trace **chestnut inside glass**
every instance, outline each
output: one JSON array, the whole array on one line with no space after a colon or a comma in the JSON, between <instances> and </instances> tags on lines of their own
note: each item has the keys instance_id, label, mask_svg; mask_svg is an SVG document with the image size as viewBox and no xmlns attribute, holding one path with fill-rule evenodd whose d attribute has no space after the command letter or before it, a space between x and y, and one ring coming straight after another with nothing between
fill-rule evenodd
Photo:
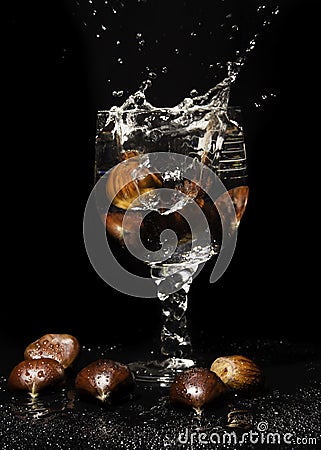
<instances>
[{"instance_id":1,"label":"chestnut inside glass","mask_svg":"<svg viewBox=\"0 0 321 450\"><path fill-rule=\"evenodd\" d=\"M140 167L139 176L135 180L135 161L141 156L167 151L168 155L182 154L198 160L216 174L223 183L231 198L235 209L236 222L231 225L231 233L237 233L237 228L246 206L248 195L245 146L239 107L228 107L227 111L219 110L209 106L198 106L188 109L168 108L139 108L131 110L112 109L98 112L97 123L95 170L96 183L107 173L111 174L106 189L107 196L112 197L112 204L109 211L105 214L107 237L112 241L115 248L119 247L119 255L124 251L126 261L126 245L124 238L135 239L134 233L131 234L131 216L133 229L140 213L146 206L142 199L152 197L159 188L172 189L174 193L181 192L190 197L202 211L208 221L212 244L200 248L197 253L191 253L191 234L186 223L180 215L180 207L167 214L160 208L158 212L154 210L144 217L140 230L140 238L143 244L152 253L158 250L163 231L170 229L176 234L178 244L175 251L171 257L162 262L138 261L149 268L149 275L155 282L158 287L157 295L162 305L162 329L160 339L160 358L154 360L134 361L129 364L138 381L169 383L177 373L196 364L198 359L193 354L186 318L189 288L193 279L207 261L220 252L220 218L213 203L212 205L203 190L199 190L196 182L180 178L180 173L156 173L148 166ZM173 292L167 293L161 289L169 279L178 288ZM124 228L125 212L128 219ZM125 165L118 165L123 161L127 161Z\"/></svg>"}]
</instances>

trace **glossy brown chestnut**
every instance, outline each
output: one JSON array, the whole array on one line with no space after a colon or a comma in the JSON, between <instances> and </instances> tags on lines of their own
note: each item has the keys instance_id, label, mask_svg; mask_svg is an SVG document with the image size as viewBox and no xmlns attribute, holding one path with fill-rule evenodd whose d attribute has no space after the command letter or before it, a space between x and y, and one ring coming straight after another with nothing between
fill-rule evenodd
<instances>
[{"instance_id":1,"label":"glossy brown chestnut","mask_svg":"<svg viewBox=\"0 0 321 450\"><path fill-rule=\"evenodd\" d=\"M131 371L127 365L114 361L106 359L100 359L83 368L78 374L75 381L75 387L80 396L93 397L103 402L104 402L114 395L128 393L134 386L134 378Z\"/></svg>"},{"instance_id":2,"label":"glossy brown chestnut","mask_svg":"<svg viewBox=\"0 0 321 450\"><path fill-rule=\"evenodd\" d=\"M175 377L170 389L170 402L174 404L179 404L192 407L199 413L205 405L209 404L222 397L227 392L227 388L219 377L213 372L206 368L191 368L182 372Z\"/></svg>"},{"instance_id":3,"label":"glossy brown chestnut","mask_svg":"<svg viewBox=\"0 0 321 450\"><path fill-rule=\"evenodd\" d=\"M140 167L137 158L129 158L112 169L106 184L106 192L107 196L112 202L116 206L121 209L128 209L131 203L140 195L142 195L154 189L162 186L162 182L159 175L151 172L147 167Z\"/></svg>"},{"instance_id":4,"label":"glossy brown chestnut","mask_svg":"<svg viewBox=\"0 0 321 450\"><path fill-rule=\"evenodd\" d=\"M218 357L211 365L211 371L215 372L222 380L229 389L236 391L248 392L257 390L262 387L263 381L263 371L257 366L253 360L241 355L234 355L230 356Z\"/></svg>"},{"instance_id":5,"label":"glossy brown chestnut","mask_svg":"<svg viewBox=\"0 0 321 450\"><path fill-rule=\"evenodd\" d=\"M57 361L47 358L39 359L19 362L19 364L12 369L8 379L8 388L12 391L29 391L30 395L34 398L37 396L39 391L56 386L58 384L64 380L64 369Z\"/></svg>"},{"instance_id":6,"label":"glossy brown chestnut","mask_svg":"<svg viewBox=\"0 0 321 450\"><path fill-rule=\"evenodd\" d=\"M64 369L70 366L78 355L80 348L78 340L74 336L67 334L47 334L28 345L24 352L24 359L29 360L43 358L50 358L59 362Z\"/></svg>"}]
</instances>

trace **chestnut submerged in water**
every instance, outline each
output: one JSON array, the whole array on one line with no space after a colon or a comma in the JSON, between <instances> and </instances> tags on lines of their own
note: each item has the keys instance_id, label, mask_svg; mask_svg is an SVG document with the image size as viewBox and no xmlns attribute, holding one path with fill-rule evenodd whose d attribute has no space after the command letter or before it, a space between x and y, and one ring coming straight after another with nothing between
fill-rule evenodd
<instances>
[{"instance_id":1,"label":"chestnut submerged in water","mask_svg":"<svg viewBox=\"0 0 321 450\"><path fill-rule=\"evenodd\" d=\"M198 413L200 413L203 407L221 398L227 392L227 388L219 377L213 372L206 368L190 368L177 375L172 384L170 390L170 402L174 404L178 404L192 407Z\"/></svg>"},{"instance_id":2,"label":"chestnut submerged in water","mask_svg":"<svg viewBox=\"0 0 321 450\"><path fill-rule=\"evenodd\" d=\"M92 397L104 402L115 396L120 396L129 392L134 386L134 377L131 371L127 365L115 361L104 359L100 359L83 368L78 374L75 381L75 387L80 396L85 397Z\"/></svg>"}]
</instances>

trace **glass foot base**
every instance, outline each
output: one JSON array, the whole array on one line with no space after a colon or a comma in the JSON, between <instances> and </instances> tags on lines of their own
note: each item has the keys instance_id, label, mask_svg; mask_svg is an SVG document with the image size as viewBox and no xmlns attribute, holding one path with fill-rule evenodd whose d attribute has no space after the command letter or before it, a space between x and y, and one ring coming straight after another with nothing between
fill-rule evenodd
<instances>
[{"instance_id":1,"label":"glass foot base","mask_svg":"<svg viewBox=\"0 0 321 450\"><path fill-rule=\"evenodd\" d=\"M164 360L141 361L129 363L128 365L134 374L137 381L142 382L160 383L161 386L167 386L173 381L175 376L180 372L190 367L194 366L196 362L194 360L187 358L178 358L172 357Z\"/></svg>"}]
</instances>

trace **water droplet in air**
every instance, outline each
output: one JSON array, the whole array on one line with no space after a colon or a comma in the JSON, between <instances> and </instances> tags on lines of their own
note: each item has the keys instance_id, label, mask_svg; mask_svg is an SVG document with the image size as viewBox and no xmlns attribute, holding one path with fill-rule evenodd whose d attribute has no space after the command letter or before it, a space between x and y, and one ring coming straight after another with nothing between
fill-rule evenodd
<instances>
[{"instance_id":1,"label":"water droplet in air","mask_svg":"<svg viewBox=\"0 0 321 450\"><path fill-rule=\"evenodd\" d=\"M134 102L138 105L142 105L145 101L145 97L143 93L136 93L134 97Z\"/></svg>"},{"instance_id":2,"label":"water droplet in air","mask_svg":"<svg viewBox=\"0 0 321 450\"><path fill-rule=\"evenodd\" d=\"M116 45L120 45L121 42L118 40L116 41Z\"/></svg>"},{"instance_id":3,"label":"water droplet in air","mask_svg":"<svg viewBox=\"0 0 321 450\"><path fill-rule=\"evenodd\" d=\"M175 48L174 51L176 55L177 53L177 56L180 52L178 48Z\"/></svg>"},{"instance_id":4,"label":"water droplet in air","mask_svg":"<svg viewBox=\"0 0 321 450\"><path fill-rule=\"evenodd\" d=\"M279 11L279 7L275 7L277 8L271 13L274 15L275 15L279 14L280 10Z\"/></svg>"},{"instance_id":5,"label":"water droplet in air","mask_svg":"<svg viewBox=\"0 0 321 450\"><path fill-rule=\"evenodd\" d=\"M239 29L237 25L234 25L230 28L234 31L238 31Z\"/></svg>"},{"instance_id":6,"label":"water droplet in air","mask_svg":"<svg viewBox=\"0 0 321 450\"><path fill-rule=\"evenodd\" d=\"M136 39L140 39L142 37L142 33L137 33L136 35Z\"/></svg>"},{"instance_id":7,"label":"water droplet in air","mask_svg":"<svg viewBox=\"0 0 321 450\"><path fill-rule=\"evenodd\" d=\"M117 13L117 9L116 11L113 7L112 10L115 15Z\"/></svg>"},{"instance_id":8,"label":"water droplet in air","mask_svg":"<svg viewBox=\"0 0 321 450\"><path fill-rule=\"evenodd\" d=\"M93 10L92 14L94 17L97 13L97 10Z\"/></svg>"},{"instance_id":9,"label":"water droplet in air","mask_svg":"<svg viewBox=\"0 0 321 450\"><path fill-rule=\"evenodd\" d=\"M107 27L105 27L102 23L101 27L103 31L106 31Z\"/></svg>"},{"instance_id":10,"label":"water droplet in air","mask_svg":"<svg viewBox=\"0 0 321 450\"><path fill-rule=\"evenodd\" d=\"M163 71L161 72L165 74L169 71L168 70L166 66L164 66L161 71Z\"/></svg>"},{"instance_id":11,"label":"water droplet in air","mask_svg":"<svg viewBox=\"0 0 321 450\"><path fill-rule=\"evenodd\" d=\"M261 5L257 8L257 12L258 12L266 8L266 5Z\"/></svg>"},{"instance_id":12,"label":"water droplet in air","mask_svg":"<svg viewBox=\"0 0 321 450\"><path fill-rule=\"evenodd\" d=\"M232 18L232 13L230 13L226 15L226 19L228 19Z\"/></svg>"},{"instance_id":13,"label":"water droplet in air","mask_svg":"<svg viewBox=\"0 0 321 450\"><path fill-rule=\"evenodd\" d=\"M148 76L150 79L155 79L157 76L158 75L154 72L150 72L149 71Z\"/></svg>"},{"instance_id":14,"label":"water droplet in air","mask_svg":"<svg viewBox=\"0 0 321 450\"><path fill-rule=\"evenodd\" d=\"M120 91L113 91L112 93L113 97L119 98L123 96L124 92L123 90L118 90Z\"/></svg>"},{"instance_id":15,"label":"water droplet in air","mask_svg":"<svg viewBox=\"0 0 321 450\"><path fill-rule=\"evenodd\" d=\"M96 37L99 38L100 38L100 34L96 34Z\"/></svg>"},{"instance_id":16,"label":"water droplet in air","mask_svg":"<svg viewBox=\"0 0 321 450\"><path fill-rule=\"evenodd\" d=\"M193 32L192 32L189 34L193 37L196 37L197 35L197 33Z\"/></svg>"},{"instance_id":17,"label":"water droplet in air","mask_svg":"<svg viewBox=\"0 0 321 450\"><path fill-rule=\"evenodd\" d=\"M263 27L270 25L270 21L266 20L263 22Z\"/></svg>"},{"instance_id":18,"label":"water droplet in air","mask_svg":"<svg viewBox=\"0 0 321 450\"><path fill-rule=\"evenodd\" d=\"M198 95L198 91L196 89L192 89L190 92L190 95L192 98L197 96Z\"/></svg>"},{"instance_id":19,"label":"water droplet in air","mask_svg":"<svg viewBox=\"0 0 321 450\"><path fill-rule=\"evenodd\" d=\"M123 64L123 62L122 58L119 57L117 60L119 64Z\"/></svg>"}]
</instances>

